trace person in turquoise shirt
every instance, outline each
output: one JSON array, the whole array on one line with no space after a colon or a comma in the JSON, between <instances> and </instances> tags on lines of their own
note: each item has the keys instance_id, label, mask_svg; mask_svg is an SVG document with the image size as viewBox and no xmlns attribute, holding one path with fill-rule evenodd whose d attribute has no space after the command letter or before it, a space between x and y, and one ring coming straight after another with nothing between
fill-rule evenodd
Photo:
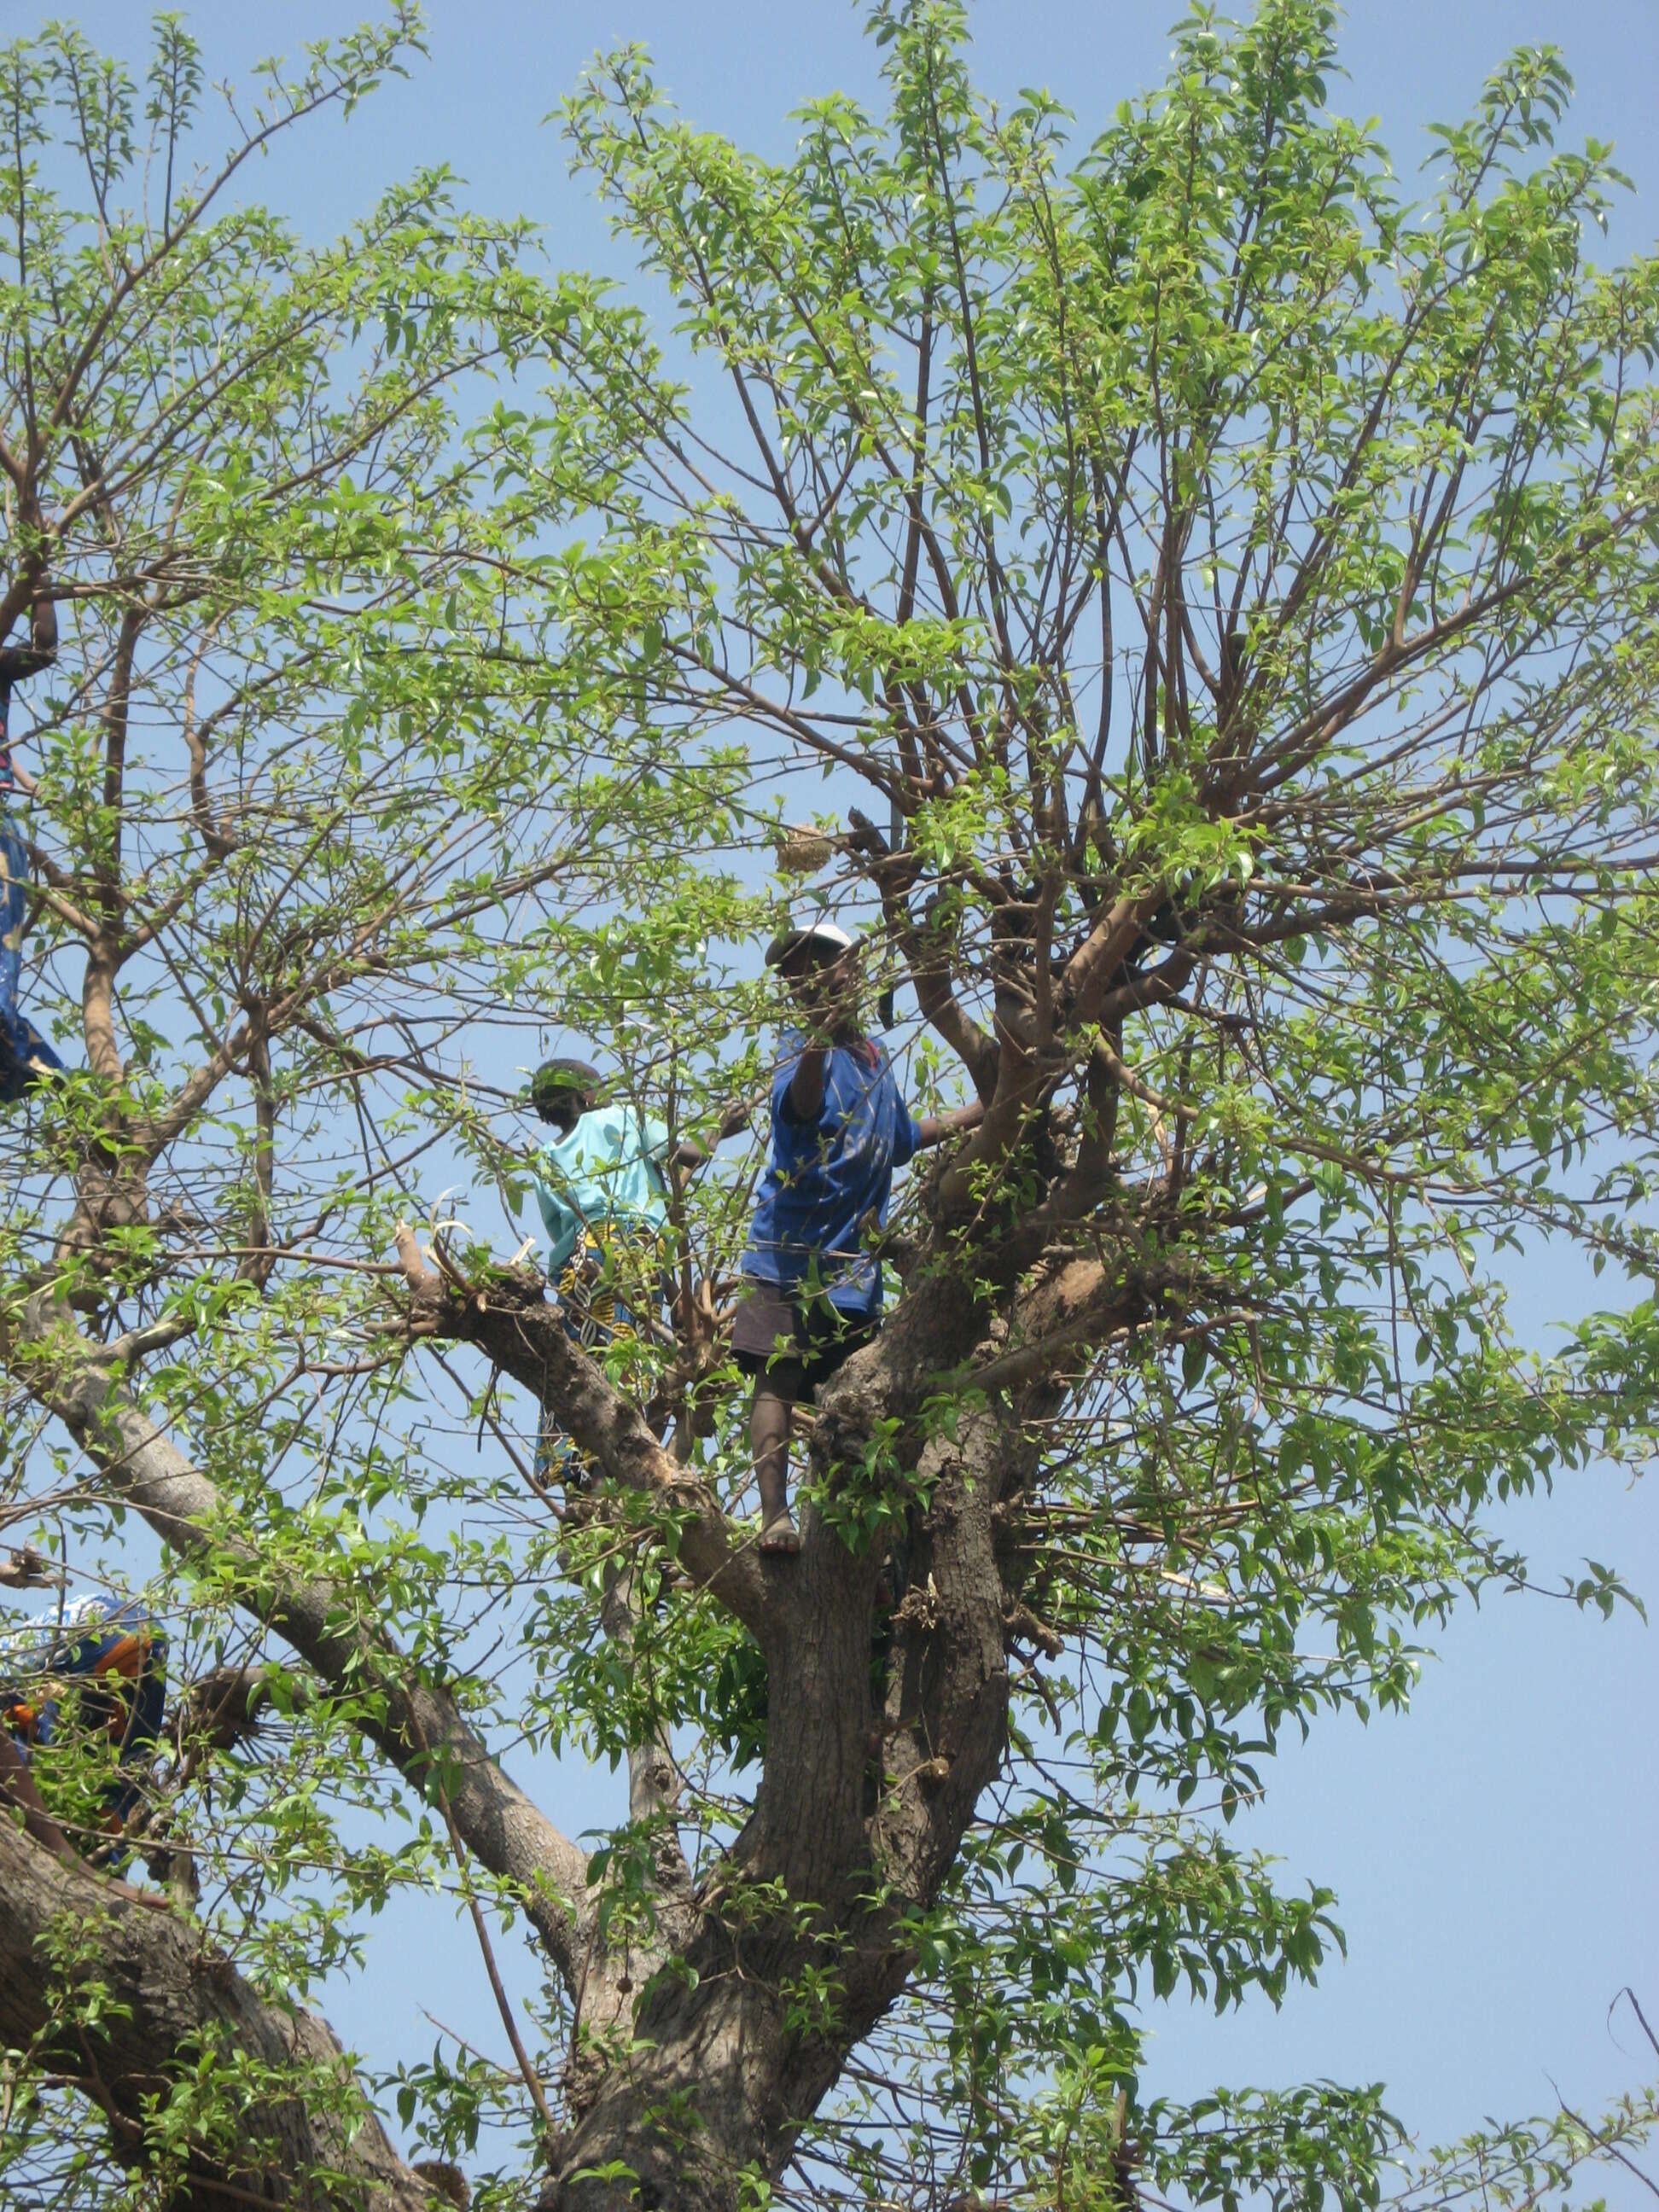
<instances>
[{"instance_id":1,"label":"person in turquoise shirt","mask_svg":"<svg viewBox=\"0 0 1659 2212\"><path fill-rule=\"evenodd\" d=\"M539 1118L558 1133L536 1154L532 1184L549 1242L547 1274L556 1288L566 1332L588 1355L601 1358L618 1340L638 1337L637 1316L653 1313L660 1304L669 1209L669 1133L664 1124L630 1104L608 1100L600 1072L580 1059L548 1060L535 1072L528 1099ZM538 1477L554 1474L579 1490L591 1486L593 1468L545 1413L536 1459Z\"/></svg>"},{"instance_id":2,"label":"person in turquoise shirt","mask_svg":"<svg viewBox=\"0 0 1659 2212\"><path fill-rule=\"evenodd\" d=\"M538 1069L530 1086L529 1102L540 1118L559 1133L536 1155L532 1176L538 1204L549 1240L547 1273L557 1291L567 1333L588 1355L602 1358L617 1342L648 1334L657 1324L665 1297L671 1298L670 1170L691 1170L710 1157L704 1146L685 1137L672 1147L666 1125L625 1101L611 1099L600 1072L579 1058L547 1060ZM548 1416L543 1422L537 1473L556 1473L573 1487L588 1487L593 1470ZM739 1103L723 1116L717 1134L723 1139L747 1124L749 1109Z\"/></svg>"},{"instance_id":3,"label":"person in turquoise shirt","mask_svg":"<svg viewBox=\"0 0 1659 2212\"><path fill-rule=\"evenodd\" d=\"M636 1243L661 1243L668 1219L667 1170L670 1140L666 1125L629 1104L609 1102L599 1071L580 1060L564 1059L544 1062L532 1082L531 1102L540 1118L560 1133L538 1154L534 1179L538 1203L549 1239L549 1276L568 1268L581 1252L603 1257L621 1240Z\"/></svg>"}]
</instances>

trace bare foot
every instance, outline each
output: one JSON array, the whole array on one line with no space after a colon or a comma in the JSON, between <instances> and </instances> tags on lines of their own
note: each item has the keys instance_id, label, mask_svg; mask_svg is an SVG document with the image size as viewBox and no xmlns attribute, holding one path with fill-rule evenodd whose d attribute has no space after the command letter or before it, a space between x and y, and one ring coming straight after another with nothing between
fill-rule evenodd
<instances>
[{"instance_id":1,"label":"bare foot","mask_svg":"<svg viewBox=\"0 0 1659 2212\"><path fill-rule=\"evenodd\" d=\"M757 1547L763 1557L792 1557L799 1553L800 1538L793 1521L786 1510L763 1524Z\"/></svg>"}]
</instances>

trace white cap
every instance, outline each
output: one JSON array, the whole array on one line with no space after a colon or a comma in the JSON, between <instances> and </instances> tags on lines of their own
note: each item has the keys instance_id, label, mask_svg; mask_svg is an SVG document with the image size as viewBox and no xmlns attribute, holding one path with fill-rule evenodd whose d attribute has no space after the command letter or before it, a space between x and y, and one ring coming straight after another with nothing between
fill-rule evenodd
<instances>
[{"instance_id":1,"label":"white cap","mask_svg":"<svg viewBox=\"0 0 1659 2212\"><path fill-rule=\"evenodd\" d=\"M769 968L781 966L801 945L809 942L820 945L837 953L850 950L854 941L848 933L831 921L817 921L805 927L783 931L770 943L765 955L765 963Z\"/></svg>"}]
</instances>

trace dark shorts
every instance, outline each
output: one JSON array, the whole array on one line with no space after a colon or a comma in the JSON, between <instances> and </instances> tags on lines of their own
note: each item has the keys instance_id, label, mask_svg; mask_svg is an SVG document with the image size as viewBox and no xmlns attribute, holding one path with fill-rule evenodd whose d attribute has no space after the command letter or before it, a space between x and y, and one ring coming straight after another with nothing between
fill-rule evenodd
<instances>
[{"instance_id":1,"label":"dark shorts","mask_svg":"<svg viewBox=\"0 0 1659 2212\"><path fill-rule=\"evenodd\" d=\"M733 1325L732 1348L738 1366L744 1374L764 1378L779 1396L793 1401L806 1398L878 1331L878 1313L843 1313L822 1295L791 1297L777 1285L752 1280L747 1284L738 1307Z\"/></svg>"}]
</instances>

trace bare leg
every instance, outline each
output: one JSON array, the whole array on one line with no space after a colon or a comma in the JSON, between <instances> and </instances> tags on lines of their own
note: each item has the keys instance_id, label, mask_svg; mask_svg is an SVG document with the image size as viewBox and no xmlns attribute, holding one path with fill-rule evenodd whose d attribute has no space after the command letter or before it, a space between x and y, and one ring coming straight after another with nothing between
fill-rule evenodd
<instances>
[{"instance_id":1,"label":"bare leg","mask_svg":"<svg viewBox=\"0 0 1659 2212\"><path fill-rule=\"evenodd\" d=\"M27 1762L9 1732L0 1728L0 1795L19 1807L23 1813L26 1832L59 1858L71 1864L80 1864L79 1855L46 1807Z\"/></svg>"},{"instance_id":2,"label":"bare leg","mask_svg":"<svg viewBox=\"0 0 1659 2212\"><path fill-rule=\"evenodd\" d=\"M762 1504L761 1552L772 1555L790 1555L799 1551L799 1540L788 1509L788 1457L792 1404L765 1381L757 1381L750 1418L751 1455Z\"/></svg>"},{"instance_id":3,"label":"bare leg","mask_svg":"<svg viewBox=\"0 0 1659 2212\"><path fill-rule=\"evenodd\" d=\"M9 1734L0 1727L0 1801L9 1801L22 1811L26 1832L68 1865L102 1881L106 1888L124 1899L157 1910L168 1910L167 1899L155 1893L143 1891L117 1878L100 1875L85 1861L46 1808L28 1765Z\"/></svg>"}]
</instances>

